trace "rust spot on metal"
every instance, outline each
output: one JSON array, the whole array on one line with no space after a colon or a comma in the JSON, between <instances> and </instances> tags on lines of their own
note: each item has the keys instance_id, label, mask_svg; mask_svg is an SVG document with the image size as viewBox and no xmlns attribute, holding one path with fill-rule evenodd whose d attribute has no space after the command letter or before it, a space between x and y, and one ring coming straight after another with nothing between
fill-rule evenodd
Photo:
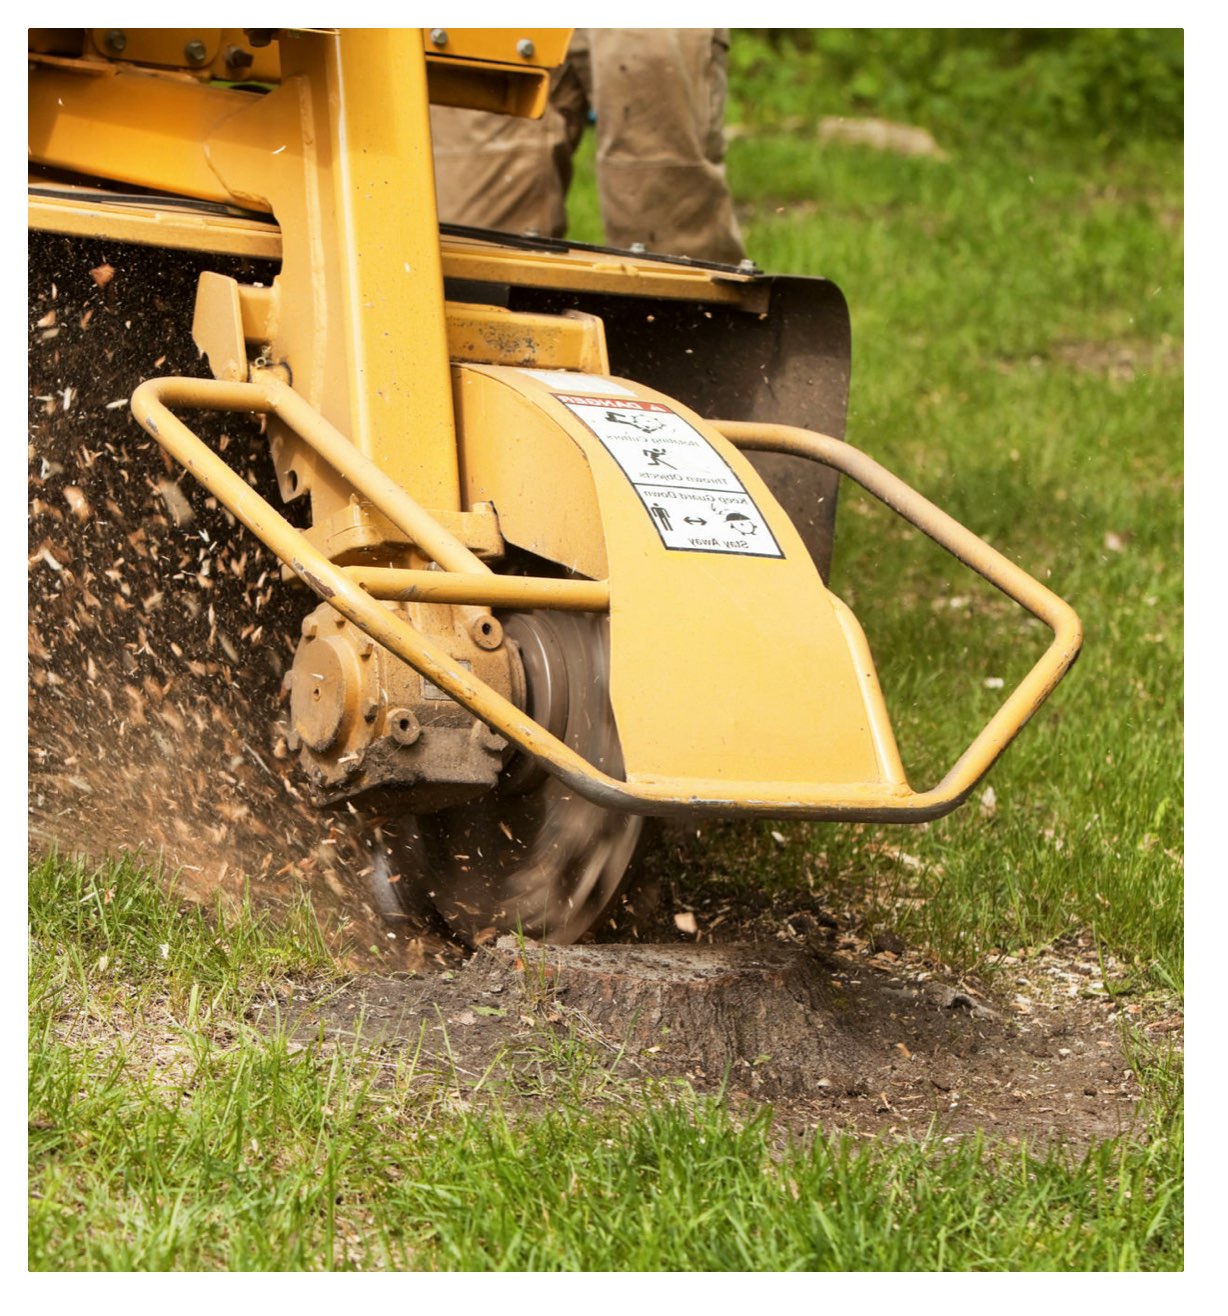
<instances>
[{"instance_id":1,"label":"rust spot on metal","mask_svg":"<svg viewBox=\"0 0 1228 1316\"><path fill-rule=\"evenodd\" d=\"M335 597L336 592L329 584L312 573L301 563L296 560L291 562L291 567L309 587L324 598L329 599Z\"/></svg>"}]
</instances>

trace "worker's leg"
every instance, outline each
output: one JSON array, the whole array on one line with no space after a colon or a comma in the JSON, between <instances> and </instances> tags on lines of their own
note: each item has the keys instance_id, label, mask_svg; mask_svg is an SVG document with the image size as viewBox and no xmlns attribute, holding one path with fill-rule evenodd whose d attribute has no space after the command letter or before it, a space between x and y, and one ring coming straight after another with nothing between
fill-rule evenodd
<instances>
[{"instance_id":1,"label":"worker's leg","mask_svg":"<svg viewBox=\"0 0 1228 1316\"><path fill-rule=\"evenodd\" d=\"M724 119L728 33L711 29L589 29L594 107L596 112L598 181L607 242L618 247L641 241L651 251L736 263L745 255L724 172Z\"/></svg>"},{"instance_id":2,"label":"worker's leg","mask_svg":"<svg viewBox=\"0 0 1228 1316\"><path fill-rule=\"evenodd\" d=\"M430 107L439 215L441 222L560 237L566 229L565 197L572 173L571 161L589 109L582 78L587 79L587 58L582 51L574 68L571 57L553 76L549 104L541 120L532 120L449 107Z\"/></svg>"}]
</instances>

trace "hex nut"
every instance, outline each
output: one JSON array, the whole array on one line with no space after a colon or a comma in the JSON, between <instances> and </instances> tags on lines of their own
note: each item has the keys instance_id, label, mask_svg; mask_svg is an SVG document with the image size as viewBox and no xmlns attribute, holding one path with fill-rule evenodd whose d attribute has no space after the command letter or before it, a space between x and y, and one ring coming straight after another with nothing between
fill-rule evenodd
<instances>
[{"instance_id":1,"label":"hex nut","mask_svg":"<svg viewBox=\"0 0 1228 1316\"><path fill-rule=\"evenodd\" d=\"M432 44L438 47L442 47L446 45L448 40L448 35L446 30L441 28L436 28L431 30L430 37Z\"/></svg>"},{"instance_id":2,"label":"hex nut","mask_svg":"<svg viewBox=\"0 0 1228 1316\"><path fill-rule=\"evenodd\" d=\"M126 47L126 34L121 30L111 30L107 32L105 39L105 45L108 52L114 54L121 54Z\"/></svg>"},{"instance_id":3,"label":"hex nut","mask_svg":"<svg viewBox=\"0 0 1228 1316\"><path fill-rule=\"evenodd\" d=\"M516 49L518 54L525 59L531 59L535 54L535 45L529 38L522 38L517 43Z\"/></svg>"},{"instance_id":4,"label":"hex nut","mask_svg":"<svg viewBox=\"0 0 1228 1316\"><path fill-rule=\"evenodd\" d=\"M198 65L203 64L207 57L207 49L203 41L195 39L185 44L184 55L190 63Z\"/></svg>"}]
</instances>

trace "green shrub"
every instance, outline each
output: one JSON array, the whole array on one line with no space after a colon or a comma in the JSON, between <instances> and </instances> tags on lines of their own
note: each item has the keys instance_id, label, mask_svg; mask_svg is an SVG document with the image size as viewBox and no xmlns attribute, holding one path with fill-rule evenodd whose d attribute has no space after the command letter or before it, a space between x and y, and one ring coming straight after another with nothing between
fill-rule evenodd
<instances>
[{"instance_id":1,"label":"green shrub","mask_svg":"<svg viewBox=\"0 0 1228 1316\"><path fill-rule=\"evenodd\" d=\"M804 125L826 115L873 115L910 122L930 129L949 147L988 137L1027 147L1045 139L1081 140L1102 149L1117 150L1137 138L1180 141L1183 133L1184 37L1180 29L957 30L738 29L731 50L731 121L759 127Z\"/></svg>"}]
</instances>

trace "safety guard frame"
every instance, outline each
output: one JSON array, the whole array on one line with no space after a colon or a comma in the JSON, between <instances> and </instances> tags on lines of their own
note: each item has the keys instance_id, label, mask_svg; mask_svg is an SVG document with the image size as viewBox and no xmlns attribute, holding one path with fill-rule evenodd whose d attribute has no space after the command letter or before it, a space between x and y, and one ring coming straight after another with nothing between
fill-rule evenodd
<instances>
[{"instance_id":1,"label":"safety guard frame","mask_svg":"<svg viewBox=\"0 0 1228 1316\"><path fill-rule=\"evenodd\" d=\"M947 814L963 801L1070 668L1082 644L1081 623L1071 607L1015 564L863 452L826 434L781 424L710 421L713 428L740 450L791 454L819 462L844 474L1049 627L1054 636L1048 648L934 788L918 792L906 787L899 793L856 786L817 793L795 783L617 780L594 766L386 607L379 600L424 601L522 609L547 608L608 612L608 581L499 576L281 379L266 370L246 382L170 377L146 381L135 390L130 404L138 422L311 589L345 617L582 795L604 807L651 815L736 814L852 821L925 821ZM203 410L274 414L414 542L439 570L337 566L171 412L171 405ZM873 664L863 638L856 637L857 661Z\"/></svg>"}]
</instances>

